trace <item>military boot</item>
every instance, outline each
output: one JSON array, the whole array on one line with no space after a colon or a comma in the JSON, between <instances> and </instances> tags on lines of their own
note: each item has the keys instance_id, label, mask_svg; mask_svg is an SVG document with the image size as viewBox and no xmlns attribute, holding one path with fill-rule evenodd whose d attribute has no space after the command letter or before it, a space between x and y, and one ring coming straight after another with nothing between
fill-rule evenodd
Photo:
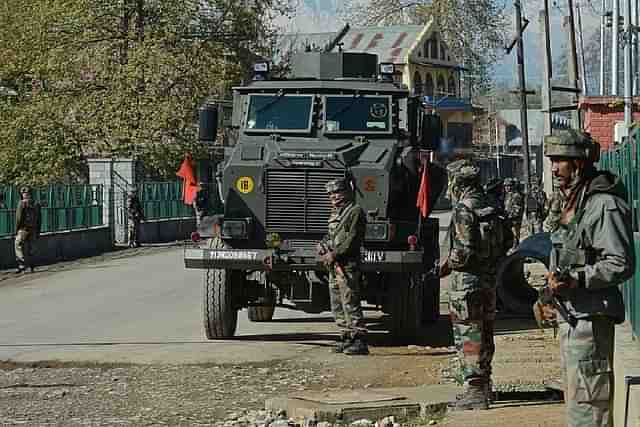
<instances>
[{"instance_id":1,"label":"military boot","mask_svg":"<svg viewBox=\"0 0 640 427\"><path fill-rule=\"evenodd\" d=\"M456 400L451 409L454 411L473 410L485 410L489 409L489 401L487 393L487 382L482 379L474 379L464 385L464 392L456 397Z\"/></svg>"},{"instance_id":2,"label":"military boot","mask_svg":"<svg viewBox=\"0 0 640 427\"><path fill-rule=\"evenodd\" d=\"M356 336L353 340L349 345L344 347L343 353L347 355L368 355L369 351L367 343L365 338Z\"/></svg>"},{"instance_id":3,"label":"military boot","mask_svg":"<svg viewBox=\"0 0 640 427\"><path fill-rule=\"evenodd\" d=\"M339 338L336 342L334 348L334 352L337 353L343 353L344 349L350 345L351 345L352 341L350 336L346 333L342 333Z\"/></svg>"}]
</instances>

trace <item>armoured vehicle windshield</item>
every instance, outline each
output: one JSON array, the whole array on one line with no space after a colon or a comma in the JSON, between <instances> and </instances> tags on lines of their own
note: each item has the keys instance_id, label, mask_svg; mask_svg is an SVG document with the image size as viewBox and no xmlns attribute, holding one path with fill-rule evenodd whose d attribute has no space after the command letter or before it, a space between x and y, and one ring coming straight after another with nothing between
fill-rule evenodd
<instances>
[{"instance_id":1,"label":"armoured vehicle windshield","mask_svg":"<svg viewBox=\"0 0 640 427\"><path fill-rule=\"evenodd\" d=\"M326 133L345 133L356 132L360 133L364 132L369 133L391 133L391 97L384 96L342 95L340 96L327 96L325 99L325 112Z\"/></svg>"},{"instance_id":2,"label":"armoured vehicle windshield","mask_svg":"<svg viewBox=\"0 0 640 427\"><path fill-rule=\"evenodd\" d=\"M248 132L254 131L258 132L278 130L280 132L307 132L311 130L311 124L313 97L312 95L269 95L255 94L250 96L249 107L247 115L246 128Z\"/></svg>"}]
</instances>

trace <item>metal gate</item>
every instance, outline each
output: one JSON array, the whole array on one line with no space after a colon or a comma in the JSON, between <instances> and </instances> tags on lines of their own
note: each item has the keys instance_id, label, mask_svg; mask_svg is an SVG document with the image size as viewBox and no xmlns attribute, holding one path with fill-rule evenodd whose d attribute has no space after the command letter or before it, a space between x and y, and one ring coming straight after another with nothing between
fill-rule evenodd
<instances>
[{"instance_id":1,"label":"metal gate","mask_svg":"<svg viewBox=\"0 0 640 427\"><path fill-rule=\"evenodd\" d=\"M116 172L112 171L112 184L110 192L110 197L112 201L113 211L112 210L114 216L112 224L113 224L114 242L120 244L124 244L128 243L128 235L127 231L128 227L127 208L127 195L131 184L126 179Z\"/></svg>"}]
</instances>

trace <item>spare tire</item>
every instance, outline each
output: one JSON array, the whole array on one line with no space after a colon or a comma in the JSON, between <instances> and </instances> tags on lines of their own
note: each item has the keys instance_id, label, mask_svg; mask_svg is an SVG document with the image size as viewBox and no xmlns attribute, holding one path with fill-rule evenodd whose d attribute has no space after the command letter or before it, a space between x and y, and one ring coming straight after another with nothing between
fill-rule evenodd
<instances>
[{"instance_id":1,"label":"spare tire","mask_svg":"<svg viewBox=\"0 0 640 427\"><path fill-rule=\"evenodd\" d=\"M497 278L497 293L499 298L502 302L505 311L516 314L532 316L532 307L538 296L537 291L530 286L524 273L524 265L527 259L533 259L543 264L548 268L549 262L549 258L552 246L549 233L539 233L533 235L522 241L513 253L504 259L498 266Z\"/></svg>"}]
</instances>

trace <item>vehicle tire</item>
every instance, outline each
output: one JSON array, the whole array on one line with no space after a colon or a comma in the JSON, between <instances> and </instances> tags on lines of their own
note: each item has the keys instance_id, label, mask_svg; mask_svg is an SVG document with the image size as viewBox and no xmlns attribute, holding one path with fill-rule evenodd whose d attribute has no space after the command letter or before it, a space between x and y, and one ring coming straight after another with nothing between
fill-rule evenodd
<instances>
[{"instance_id":1,"label":"vehicle tire","mask_svg":"<svg viewBox=\"0 0 640 427\"><path fill-rule=\"evenodd\" d=\"M419 333L422 322L423 312L424 278L424 274L399 273L389 274L388 281L393 284L389 291L389 310L391 318L390 332L394 340L404 342L415 340Z\"/></svg>"},{"instance_id":2,"label":"vehicle tire","mask_svg":"<svg viewBox=\"0 0 640 427\"><path fill-rule=\"evenodd\" d=\"M227 338L234 336L237 326L238 309L234 300L234 291L239 291L244 277L244 272L225 269L208 269L204 272L203 297L203 321L206 339ZM224 243L219 238L215 238L211 244L211 248L224 248Z\"/></svg>"},{"instance_id":3,"label":"vehicle tire","mask_svg":"<svg viewBox=\"0 0 640 427\"><path fill-rule=\"evenodd\" d=\"M271 305L257 306L252 306L248 307L248 317L250 321L255 322L266 322L272 320L274 314L275 308L275 304Z\"/></svg>"}]
</instances>

